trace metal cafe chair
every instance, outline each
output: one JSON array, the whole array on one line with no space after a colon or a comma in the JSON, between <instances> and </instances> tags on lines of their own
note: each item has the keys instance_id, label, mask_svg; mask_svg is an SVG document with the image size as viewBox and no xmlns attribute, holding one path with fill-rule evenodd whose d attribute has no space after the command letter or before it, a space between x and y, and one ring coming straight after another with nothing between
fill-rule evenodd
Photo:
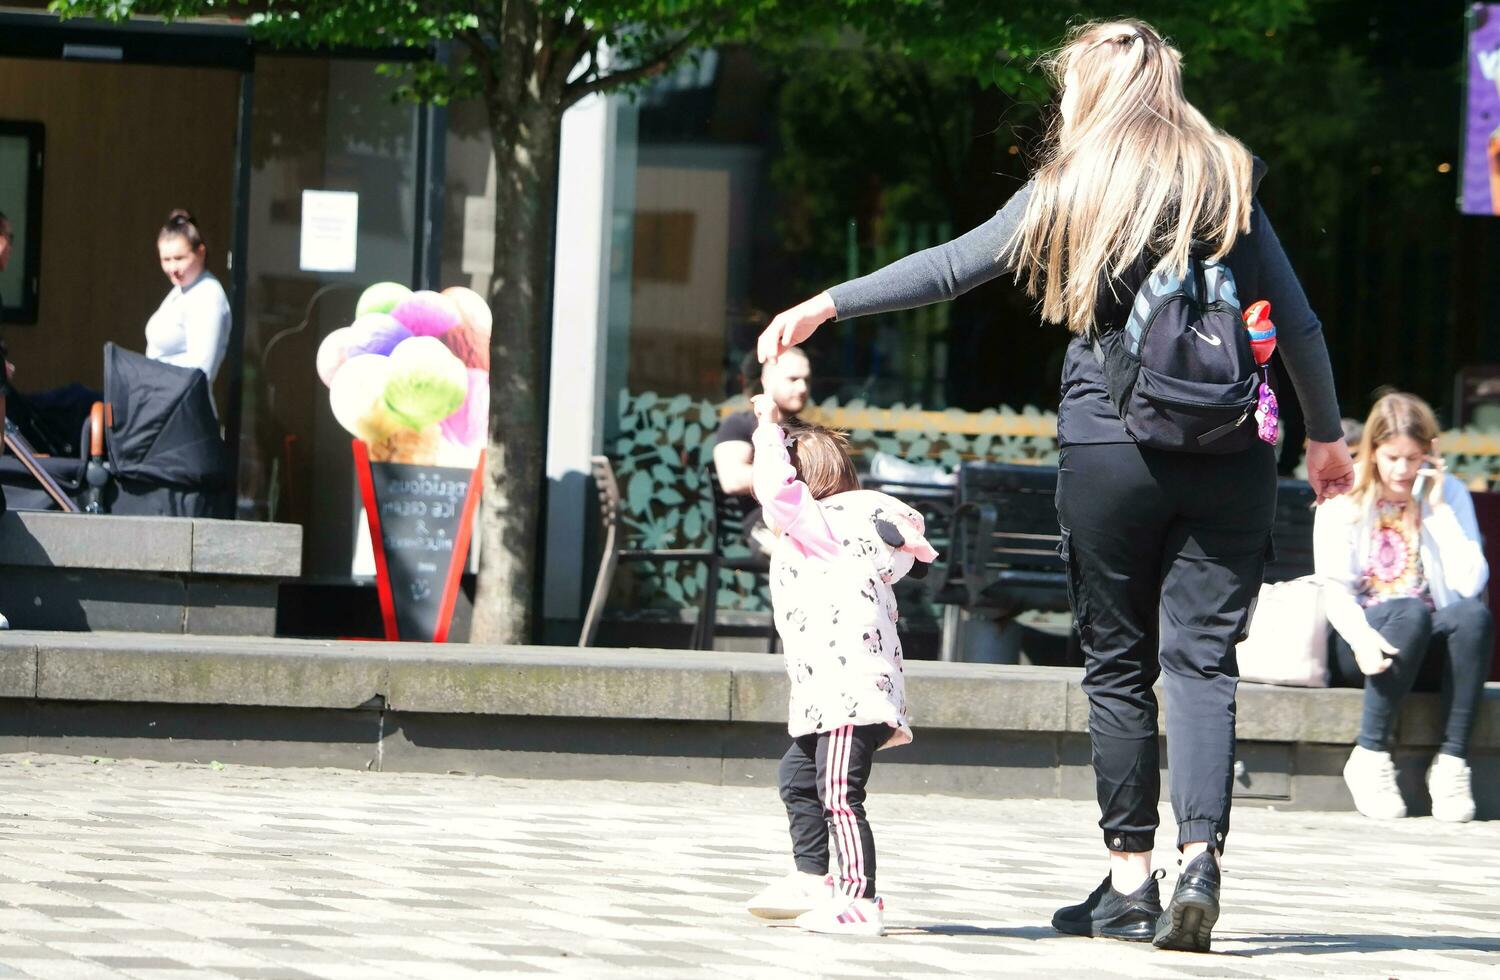
<instances>
[{"instance_id":1,"label":"metal cafe chair","mask_svg":"<svg viewBox=\"0 0 1500 980\"><path fill-rule=\"evenodd\" d=\"M632 549L621 546L623 539L621 495L611 460L605 456L593 456L591 460L592 474L598 490L603 541L601 561L581 632L579 647L589 647L594 642L616 569L621 562L712 561L712 550L697 548L675 549ZM693 646L698 649L704 614L701 609L694 632Z\"/></svg>"},{"instance_id":2,"label":"metal cafe chair","mask_svg":"<svg viewBox=\"0 0 1500 980\"><path fill-rule=\"evenodd\" d=\"M591 466L599 497L601 524L604 540L600 565L580 636L579 647L593 645L617 567L622 562L663 561L701 561L707 566L708 575L701 597L691 645L695 649L711 649L716 629L717 593L722 571L745 571L759 575L769 575L769 561L764 555L732 553L743 549L747 513L752 506L746 496L724 494L712 463L705 472L713 497L713 511L710 521L710 548L658 549L631 549L620 546L624 536L621 493L610 459L604 456L591 457ZM773 618L768 628L768 650L775 652L776 636Z\"/></svg>"}]
</instances>

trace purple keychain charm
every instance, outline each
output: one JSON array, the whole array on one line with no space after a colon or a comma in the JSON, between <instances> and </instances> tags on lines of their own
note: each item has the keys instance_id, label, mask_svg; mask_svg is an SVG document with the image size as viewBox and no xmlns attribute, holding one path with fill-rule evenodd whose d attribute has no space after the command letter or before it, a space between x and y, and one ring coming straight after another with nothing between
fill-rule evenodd
<instances>
[{"instance_id":1,"label":"purple keychain charm","mask_svg":"<svg viewBox=\"0 0 1500 980\"><path fill-rule=\"evenodd\" d=\"M1279 423L1279 410L1276 396L1263 375L1263 379L1259 386L1257 405L1254 413L1259 439L1273 445L1277 442Z\"/></svg>"}]
</instances>

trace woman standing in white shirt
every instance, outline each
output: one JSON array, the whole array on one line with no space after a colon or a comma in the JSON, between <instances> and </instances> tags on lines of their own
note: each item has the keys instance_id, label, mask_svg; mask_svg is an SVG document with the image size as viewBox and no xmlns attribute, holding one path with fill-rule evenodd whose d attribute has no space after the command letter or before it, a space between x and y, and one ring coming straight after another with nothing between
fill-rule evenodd
<instances>
[{"instance_id":1,"label":"woman standing in white shirt","mask_svg":"<svg viewBox=\"0 0 1500 980\"><path fill-rule=\"evenodd\" d=\"M1493 618L1480 598L1489 576L1471 495L1461 481L1445 472L1435 447L1439 429L1431 408L1417 396L1393 391L1377 401L1363 431L1353 491L1320 506L1314 521L1315 572L1324 580L1325 609L1331 626L1330 665L1334 686L1365 687L1362 727L1343 774L1359 812L1374 818L1403 818L1408 811L1398 789L1389 745L1400 706L1411 689L1441 689L1443 741L1426 777L1435 818L1460 822L1474 819L1475 807L1466 752L1493 654Z\"/></svg>"},{"instance_id":2,"label":"woman standing in white shirt","mask_svg":"<svg viewBox=\"0 0 1500 980\"><path fill-rule=\"evenodd\" d=\"M191 214L181 209L172 211L159 233L157 242L161 268L173 286L146 325L146 356L160 362L201 370L212 385L225 354L231 327L231 315L226 293L217 279L206 267L206 245Z\"/></svg>"}]
</instances>

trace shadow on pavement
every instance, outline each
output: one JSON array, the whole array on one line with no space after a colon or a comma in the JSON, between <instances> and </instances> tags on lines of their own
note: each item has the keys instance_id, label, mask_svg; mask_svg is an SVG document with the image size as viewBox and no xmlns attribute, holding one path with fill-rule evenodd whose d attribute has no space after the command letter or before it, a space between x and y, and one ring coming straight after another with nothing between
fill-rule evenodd
<instances>
[{"instance_id":1,"label":"shadow on pavement","mask_svg":"<svg viewBox=\"0 0 1500 980\"><path fill-rule=\"evenodd\" d=\"M1267 944L1256 948L1234 950L1241 955L1274 954L1315 954L1344 953L1353 951L1376 952L1438 950L1450 950L1500 953L1500 937L1454 936L1450 935L1408 936L1392 934L1297 934L1285 934L1235 937L1238 942Z\"/></svg>"},{"instance_id":2,"label":"shadow on pavement","mask_svg":"<svg viewBox=\"0 0 1500 980\"><path fill-rule=\"evenodd\" d=\"M886 929L886 936L917 935L931 935L961 937L966 936L1036 940L1051 938L1061 938L1062 934L1047 926L993 927L985 927L955 924L938 924L929 926L913 927L898 927Z\"/></svg>"}]
</instances>

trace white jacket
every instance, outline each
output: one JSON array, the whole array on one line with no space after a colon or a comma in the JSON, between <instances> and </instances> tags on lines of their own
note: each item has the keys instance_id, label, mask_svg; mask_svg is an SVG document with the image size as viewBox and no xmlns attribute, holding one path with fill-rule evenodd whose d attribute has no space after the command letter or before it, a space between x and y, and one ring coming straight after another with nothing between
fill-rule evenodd
<instances>
[{"instance_id":1,"label":"white jacket","mask_svg":"<svg viewBox=\"0 0 1500 980\"><path fill-rule=\"evenodd\" d=\"M1358 601L1372 543L1374 516L1368 509L1360 514L1358 503L1350 496L1340 496L1318 507L1314 523L1314 570L1322 582L1325 612L1330 625L1351 645L1377 631L1370 625ZM1443 497L1448 506L1435 513L1425 501L1421 504L1420 551L1423 571L1436 609L1479 595L1488 583L1489 573L1471 495L1460 479L1446 474L1443 485Z\"/></svg>"},{"instance_id":2,"label":"white jacket","mask_svg":"<svg viewBox=\"0 0 1500 980\"><path fill-rule=\"evenodd\" d=\"M771 557L770 581L776 627L783 643L790 686L788 732L794 737L827 732L849 725L887 724L895 730L881 748L896 747L912 740L904 683L904 659L897 628L898 609L892 585L908 573L916 560L930 562L937 556L925 538L922 515L897 499L876 491L854 490L816 500L791 466L780 427L762 422L753 435L755 492L769 526L779 535Z\"/></svg>"}]
</instances>

